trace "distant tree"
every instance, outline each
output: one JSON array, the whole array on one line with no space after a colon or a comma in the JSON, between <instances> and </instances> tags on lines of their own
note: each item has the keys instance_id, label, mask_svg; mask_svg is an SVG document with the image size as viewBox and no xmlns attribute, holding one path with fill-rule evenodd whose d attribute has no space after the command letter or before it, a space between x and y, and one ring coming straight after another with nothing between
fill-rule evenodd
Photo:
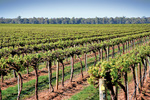
<instances>
[{"instance_id":1,"label":"distant tree","mask_svg":"<svg viewBox=\"0 0 150 100\"><path fill-rule=\"evenodd\" d=\"M50 24L56 24L56 19L54 18L49 20Z\"/></svg>"},{"instance_id":2,"label":"distant tree","mask_svg":"<svg viewBox=\"0 0 150 100\"><path fill-rule=\"evenodd\" d=\"M21 16L18 16L16 20L16 23L21 24L22 23Z\"/></svg>"},{"instance_id":3,"label":"distant tree","mask_svg":"<svg viewBox=\"0 0 150 100\"><path fill-rule=\"evenodd\" d=\"M144 15L141 19L141 23L148 23L147 19Z\"/></svg>"},{"instance_id":4,"label":"distant tree","mask_svg":"<svg viewBox=\"0 0 150 100\"><path fill-rule=\"evenodd\" d=\"M45 18L44 24L49 24L49 19L47 18Z\"/></svg>"},{"instance_id":5,"label":"distant tree","mask_svg":"<svg viewBox=\"0 0 150 100\"><path fill-rule=\"evenodd\" d=\"M34 24L39 24L37 18L33 17L32 22Z\"/></svg>"},{"instance_id":6,"label":"distant tree","mask_svg":"<svg viewBox=\"0 0 150 100\"><path fill-rule=\"evenodd\" d=\"M130 20L126 20L125 24L131 24Z\"/></svg>"},{"instance_id":7,"label":"distant tree","mask_svg":"<svg viewBox=\"0 0 150 100\"><path fill-rule=\"evenodd\" d=\"M95 23L95 24L99 24L99 18L97 16L95 19L94 17Z\"/></svg>"},{"instance_id":8,"label":"distant tree","mask_svg":"<svg viewBox=\"0 0 150 100\"><path fill-rule=\"evenodd\" d=\"M114 24L114 20L111 16L111 18L109 18L109 24Z\"/></svg>"},{"instance_id":9,"label":"distant tree","mask_svg":"<svg viewBox=\"0 0 150 100\"><path fill-rule=\"evenodd\" d=\"M66 18L42 18L44 17L38 18L35 17L31 18L21 18L21 16L16 17L18 18L12 18L14 19L9 18L5 18L1 17L0 19L0 23L5 23L10 24L8 23L19 24L135 24L150 23L150 17L145 17L144 15L141 19L140 17L134 18L135 17L129 18L124 17L126 16L121 17L117 17L113 18L114 17L106 18L108 17L98 18L99 17L91 18L76 18L74 17L70 18L64 17Z\"/></svg>"},{"instance_id":10,"label":"distant tree","mask_svg":"<svg viewBox=\"0 0 150 100\"><path fill-rule=\"evenodd\" d=\"M106 17L104 17L102 21L103 24L108 24L109 22L108 23L108 18Z\"/></svg>"},{"instance_id":11,"label":"distant tree","mask_svg":"<svg viewBox=\"0 0 150 100\"><path fill-rule=\"evenodd\" d=\"M23 20L23 24L29 24L29 19L25 18Z\"/></svg>"},{"instance_id":12,"label":"distant tree","mask_svg":"<svg viewBox=\"0 0 150 100\"><path fill-rule=\"evenodd\" d=\"M0 23L5 23L5 20L2 16L0 19Z\"/></svg>"},{"instance_id":13,"label":"distant tree","mask_svg":"<svg viewBox=\"0 0 150 100\"><path fill-rule=\"evenodd\" d=\"M148 18L147 19L147 23L150 23L150 17Z\"/></svg>"}]
</instances>

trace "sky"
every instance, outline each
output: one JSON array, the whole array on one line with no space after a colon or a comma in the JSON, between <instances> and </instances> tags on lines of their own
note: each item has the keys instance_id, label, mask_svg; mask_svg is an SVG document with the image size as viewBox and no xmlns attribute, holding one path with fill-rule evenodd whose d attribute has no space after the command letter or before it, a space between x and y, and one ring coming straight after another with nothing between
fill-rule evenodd
<instances>
[{"instance_id":1,"label":"sky","mask_svg":"<svg viewBox=\"0 0 150 100\"><path fill-rule=\"evenodd\" d=\"M106 17L124 17L122 16L129 17L141 17L145 16L146 17L150 17L150 0L0 0L0 17L9 18L15 18L19 16L20 16L23 18L43 17L46 18L57 18L66 17L73 18L71 17L82 18L80 17L85 18Z\"/></svg>"}]
</instances>

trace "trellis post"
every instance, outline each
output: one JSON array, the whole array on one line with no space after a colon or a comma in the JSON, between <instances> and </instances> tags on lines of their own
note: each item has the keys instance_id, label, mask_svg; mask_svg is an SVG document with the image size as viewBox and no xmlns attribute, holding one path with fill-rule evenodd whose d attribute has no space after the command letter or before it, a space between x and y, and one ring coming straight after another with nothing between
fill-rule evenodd
<instances>
[{"instance_id":1,"label":"trellis post","mask_svg":"<svg viewBox=\"0 0 150 100\"><path fill-rule=\"evenodd\" d=\"M57 59L57 63L56 74L56 88L58 91L58 87L59 83L58 84L59 80L59 61Z\"/></svg>"},{"instance_id":2,"label":"trellis post","mask_svg":"<svg viewBox=\"0 0 150 100\"><path fill-rule=\"evenodd\" d=\"M105 82L107 80L103 79L99 79L99 100L107 100L107 94Z\"/></svg>"}]
</instances>

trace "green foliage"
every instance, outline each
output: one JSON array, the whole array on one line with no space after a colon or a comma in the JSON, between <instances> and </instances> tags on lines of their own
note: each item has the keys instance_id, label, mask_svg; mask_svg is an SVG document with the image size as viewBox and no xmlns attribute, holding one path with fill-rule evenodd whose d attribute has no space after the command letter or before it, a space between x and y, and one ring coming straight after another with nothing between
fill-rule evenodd
<instances>
[{"instance_id":1,"label":"green foliage","mask_svg":"<svg viewBox=\"0 0 150 100\"><path fill-rule=\"evenodd\" d=\"M110 59L109 63L108 61L98 62L99 63L95 66L91 66L89 70L90 78L89 77L88 81L90 84L94 84L95 86L95 82L99 80L101 78L106 78L108 74L108 72L110 76L112 80L111 79L112 84L118 84L115 82L120 81L121 81L120 74L124 74L122 73L127 72L129 71L131 67L129 67L135 64L141 63L142 59L144 59L148 56L150 55L150 43L146 46L147 47L143 46L136 48L128 53L125 54L121 56L117 56L116 58L112 59Z\"/></svg>"}]
</instances>

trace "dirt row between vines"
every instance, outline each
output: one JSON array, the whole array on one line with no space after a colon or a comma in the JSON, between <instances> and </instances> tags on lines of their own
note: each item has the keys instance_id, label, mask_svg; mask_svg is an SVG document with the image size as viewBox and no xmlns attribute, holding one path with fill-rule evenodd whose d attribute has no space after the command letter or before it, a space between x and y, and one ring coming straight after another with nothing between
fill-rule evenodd
<instances>
[{"instance_id":1,"label":"dirt row between vines","mask_svg":"<svg viewBox=\"0 0 150 100\"><path fill-rule=\"evenodd\" d=\"M137 100L142 100L140 99L145 100L150 100L150 78L148 78L142 89L142 91L139 95L135 96L137 97Z\"/></svg>"},{"instance_id":2,"label":"dirt row between vines","mask_svg":"<svg viewBox=\"0 0 150 100\"><path fill-rule=\"evenodd\" d=\"M78 93L84 89L85 87L89 86L88 81L87 83L87 78L89 78L89 76L87 72L84 72L84 78L81 78L81 75L79 74L75 76L73 82L69 82L71 81L69 79L65 81L65 85L66 86L62 87L60 82L59 89L60 90L56 90L56 87L55 90L54 88L55 92L49 92L48 88L47 90L40 91L38 94L39 96L39 100L64 100L68 99L72 96ZM145 98L147 98L143 100L150 100L150 96L149 98L150 94L150 79L146 79L148 80L146 81L145 79L143 86L144 84L143 89L145 92L147 90L147 92L145 93L148 94L149 92L149 96L145 95ZM129 99L131 99L131 97L134 91L134 80L132 79L129 83L128 85L129 89ZM124 93L122 89L120 89L118 95L118 100L125 100L124 95ZM35 97L33 96L27 99L25 100L35 100ZM142 95L143 91L141 94L137 93L137 97L140 97L138 96ZM132 72L128 74L129 75L133 74L132 73ZM148 87L149 85L149 88L147 88L147 83L148 85L149 83ZM148 73L148 71L146 72ZM147 75L148 78L148 74ZM149 82L147 81L149 80ZM147 89L149 89L149 90L148 90Z\"/></svg>"},{"instance_id":3,"label":"dirt row between vines","mask_svg":"<svg viewBox=\"0 0 150 100\"><path fill-rule=\"evenodd\" d=\"M69 82L71 81L69 79L65 81L64 87L62 87L61 83L59 83L59 87L58 88L60 89L56 90L56 88L54 88L54 92L50 92L49 89L43 90L44 91L39 91L38 96L39 96L39 100L58 100L69 99L69 98L77 93L78 93L84 89L84 87L90 86L89 85L87 81L87 79L89 76L87 72L83 72L84 76L84 78L82 78L80 74L76 75L73 80L73 82ZM35 100L35 96L33 96L31 97L24 100Z\"/></svg>"},{"instance_id":4,"label":"dirt row between vines","mask_svg":"<svg viewBox=\"0 0 150 100\"><path fill-rule=\"evenodd\" d=\"M133 77L132 79L128 84L128 92L129 100L131 100L131 96L132 98L132 100L135 100L132 96L135 90L134 87L135 89L134 84L134 82ZM118 100L125 100L124 95L124 91L121 89L120 88L118 95ZM145 80L144 83L143 82L143 87L141 88L144 88L145 86L144 85L146 85L147 84L147 80ZM139 94L138 89L136 89L137 93L136 91L137 95L136 97L140 97L138 96L142 94ZM149 95L148 99L142 99L144 100L150 100L150 96ZM147 74L146 77L150 77L148 75L150 74ZM133 73L129 73L129 77L131 74ZM144 70L145 69L142 69L142 73ZM150 69L146 72L148 73ZM138 78L138 83L139 81L139 76ZM149 67L150 66L146 67L149 68ZM142 44L145 45L147 44ZM137 99L140 100L141 100L141 99ZM150 84L149 82L148 85L149 84Z\"/></svg>"},{"instance_id":5,"label":"dirt row between vines","mask_svg":"<svg viewBox=\"0 0 150 100\"><path fill-rule=\"evenodd\" d=\"M134 80L133 79L129 82L128 86L129 100L131 100L131 96L132 98L132 100L134 100L134 98L132 96L135 90L133 89L135 89L134 84ZM146 79L145 79L143 84L142 91L144 90L144 91L148 89L149 89L148 93L149 92L150 93L150 88L144 88L147 87L147 84L149 87L150 83L150 79L149 77L148 79L149 75L148 73L146 76ZM124 91L121 89L120 88L118 96L118 100L124 100ZM142 92L140 93L139 94L138 89L136 89L137 93L136 91L137 95L136 96L138 99L141 94L142 96ZM150 100L150 94L149 96L148 98L145 94L145 97L148 99L142 99L145 100ZM149 73L149 71L146 72ZM131 72L130 74L132 74ZM140 100L139 98L138 100ZM148 66L148 68L149 68L149 67ZM139 81L138 80L138 82L139 82Z\"/></svg>"}]
</instances>

